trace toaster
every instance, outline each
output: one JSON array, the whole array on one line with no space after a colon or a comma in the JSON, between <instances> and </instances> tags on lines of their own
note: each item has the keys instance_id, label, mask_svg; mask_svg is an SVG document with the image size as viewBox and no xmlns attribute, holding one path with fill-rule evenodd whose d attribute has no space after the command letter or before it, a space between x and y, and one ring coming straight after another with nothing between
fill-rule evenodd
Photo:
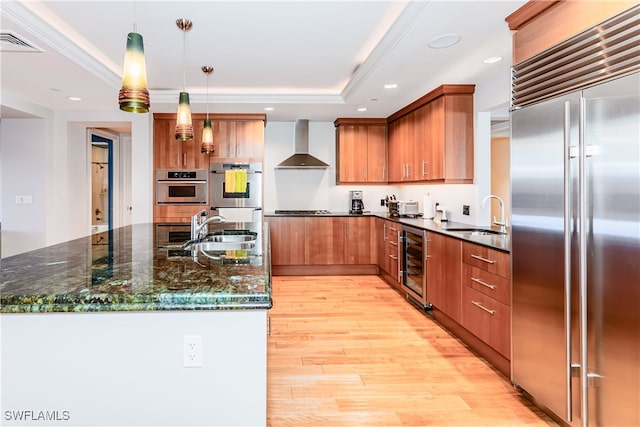
<instances>
[{"instance_id":1,"label":"toaster","mask_svg":"<svg viewBox=\"0 0 640 427\"><path fill-rule=\"evenodd\" d=\"M421 215L419 211L419 202L415 201L398 201L398 215L401 217L416 217Z\"/></svg>"}]
</instances>

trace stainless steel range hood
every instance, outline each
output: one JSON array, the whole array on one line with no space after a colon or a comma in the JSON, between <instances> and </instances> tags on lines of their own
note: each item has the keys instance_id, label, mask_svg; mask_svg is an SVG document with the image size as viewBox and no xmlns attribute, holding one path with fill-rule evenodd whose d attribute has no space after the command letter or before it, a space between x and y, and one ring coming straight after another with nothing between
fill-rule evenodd
<instances>
[{"instance_id":1,"label":"stainless steel range hood","mask_svg":"<svg viewBox=\"0 0 640 427\"><path fill-rule=\"evenodd\" d=\"M313 156L308 153L309 143L309 130L308 132L309 121L305 119L297 119L295 125L294 154L277 165L275 169L325 169L329 167L329 165Z\"/></svg>"}]
</instances>

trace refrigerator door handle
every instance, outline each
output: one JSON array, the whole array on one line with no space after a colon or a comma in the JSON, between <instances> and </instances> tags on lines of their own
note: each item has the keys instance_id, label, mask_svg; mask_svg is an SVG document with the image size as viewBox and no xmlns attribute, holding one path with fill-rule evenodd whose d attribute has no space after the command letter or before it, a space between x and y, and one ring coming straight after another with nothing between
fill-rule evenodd
<instances>
[{"instance_id":1,"label":"refrigerator door handle","mask_svg":"<svg viewBox=\"0 0 640 427\"><path fill-rule=\"evenodd\" d=\"M572 235L571 182L571 178L570 159L577 157L577 147L571 145L571 105L570 101L565 101L564 106L563 141L564 145L564 237L564 281L565 317L565 339L566 369L565 373L566 389L566 420L572 422L572 389L571 385L572 369L576 367L572 362L572 349L571 288L571 239Z\"/></svg>"},{"instance_id":2,"label":"refrigerator door handle","mask_svg":"<svg viewBox=\"0 0 640 427\"><path fill-rule=\"evenodd\" d=\"M581 422L584 427L589 425L588 417L589 413L588 406L588 349L587 340L588 334L587 316L588 312L587 307L587 271L586 210L587 206L586 193L586 145L585 141L586 109L586 99L580 96L579 123L579 136L578 181L578 238L579 270L578 287L579 285L580 357L581 373L580 378L581 400Z\"/></svg>"}]
</instances>

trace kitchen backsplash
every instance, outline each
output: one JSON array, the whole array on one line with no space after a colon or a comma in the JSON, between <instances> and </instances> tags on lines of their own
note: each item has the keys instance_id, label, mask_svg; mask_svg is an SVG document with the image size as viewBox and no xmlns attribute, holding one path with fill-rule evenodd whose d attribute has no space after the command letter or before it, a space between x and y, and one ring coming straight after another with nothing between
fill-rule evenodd
<instances>
[{"instance_id":1,"label":"kitchen backsplash","mask_svg":"<svg viewBox=\"0 0 640 427\"><path fill-rule=\"evenodd\" d=\"M452 221L474 224L478 224L477 215L478 209L474 204L477 199L477 186L471 184L423 185L336 185L335 176L335 128L332 122L309 122L309 152L330 165L329 169L310 169L306 170L288 169L274 169L275 166L294 152L293 142L294 138L294 122L267 122L265 133L264 195L264 211L269 212L279 209L325 209L335 212L347 212L349 208L349 190L362 190L365 210L373 212L383 212L387 209L380 205L380 200L393 193L400 200L418 200L422 212L424 195L430 193L433 200L448 208L448 217ZM463 204L470 205L470 216L462 215Z\"/></svg>"}]
</instances>

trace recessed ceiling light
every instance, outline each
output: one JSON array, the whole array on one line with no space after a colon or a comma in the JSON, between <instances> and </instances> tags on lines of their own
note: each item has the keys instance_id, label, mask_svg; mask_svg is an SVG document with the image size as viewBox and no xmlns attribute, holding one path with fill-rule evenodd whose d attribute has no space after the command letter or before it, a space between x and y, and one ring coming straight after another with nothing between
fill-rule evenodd
<instances>
[{"instance_id":1,"label":"recessed ceiling light","mask_svg":"<svg viewBox=\"0 0 640 427\"><path fill-rule=\"evenodd\" d=\"M366 112L367 110L367 108L365 107L361 107L357 108L357 111L360 112Z\"/></svg>"},{"instance_id":2,"label":"recessed ceiling light","mask_svg":"<svg viewBox=\"0 0 640 427\"><path fill-rule=\"evenodd\" d=\"M502 57L498 56L492 56L494 57L489 57L483 60L482 62L486 64L491 64L496 63L502 60Z\"/></svg>"},{"instance_id":3,"label":"recessed ceiling light","mask_svg":"<svg viewBox=\"0 0 640 427\"><path fill-rule=\"evenodd\" d=\"M82 99L81 97L71 96L70 97L69 95L68 100L73 101L81 101Z\"/></svg>"},{"instance_id":4,"label":"recessed ceiling light","mask_svg":"<svg viewBox=\"0 0 640 427\"><path fill-rule=\"evenodd\" d=\"M267 111L272 111L275 109L272 107L265 107L264 110Z\"/></svg>"},{"instance_id":5,"label":"recessed ceiling light","mask_svg":"<svg viewBox=\"0 0 640 427\"><path fill-rule=\"evenodd\" d=\"M452 46L458 43L461 39L460 35L456 34L444 34L433 38L429 43L429 47L436 49L447 48Z\"/></svg>"},{"instance_id":6,"label":"recessed ceiling light","mask_svg":"<svg viewBox=\"0 0 640 427\"><path fill-rule=\"evenodd\" d=\"M394 83L388 83L390 84L385 84L384 87L386 89L392 89L397 88L398 85Z\"/></svg>"}]
</instances>

